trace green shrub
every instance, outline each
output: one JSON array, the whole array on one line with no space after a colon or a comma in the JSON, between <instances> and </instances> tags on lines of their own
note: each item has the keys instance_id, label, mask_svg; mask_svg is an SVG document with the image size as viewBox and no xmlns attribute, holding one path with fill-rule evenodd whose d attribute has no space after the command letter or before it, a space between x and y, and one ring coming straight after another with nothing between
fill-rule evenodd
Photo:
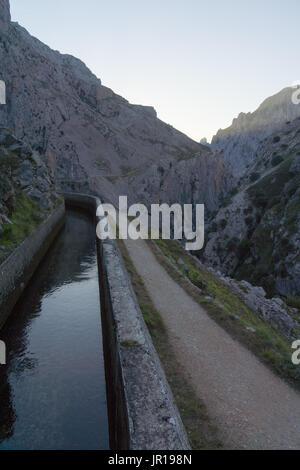
<instances>
[{"instance_id":1,"label":"green shrub","mask_svg":"<svg viewBox=\"0 0 300 470\"><path fill-rule=\"evenodd\" d=\"M210 225L209 230L211 232L217 232L218 228L218 226L216 222L214 222Z\"/></svg>"},{"instance_id":2,"label":"green shrub","mask_svg":"<svg viewBox=\"0 0 300 470\"><path fill-rule=\"evenodd\" d=\"M264 192L259 190L254 194L253 195L253 201L256 207L263 208L265 208L266 207L268 202L267 197L267 196Z\"/></svg>"},{"instance_id":3,"label":"green shrub","mask_svg":"<svg viewBox=\"0 0 300 470\"><path fill-rule=\"evenodd\" d=\"M293 308L298 308L296 309L300 310L300 297L298 296L288 296L286 299L286 301L287 305Z\"/></svg>"},{"instance_id":4,"label":"green shrub","mask_svg":"<svg viewBox=\"0 0 300 470\"><path fill-rule=\"evenodd\" d=\"M285 257L286 256L295 249L293 242L288 239L288 238L285 237L281 239L279 247L279 250L281 257Z\"/></svg>"},{"instance_id":5,"label":"green shrub","mask_svg":"<svg viewBox=\"0 0 300 470\"><path fill-rule=\"evenodd\" d=\"M243 240L242 240L238 247L237 252L237 256L239 259L240 260L244 259L250 252L251 246L252 245L250 240L246 238Z\"/></svg>"},{"instance_id":6,"label":"green shrub","mask_svg":"<svg viewBox=\"0 0 300 470\"><path fill-rule=\"evenodd\" d=\"M250 206L249 207L244 209L243 211L245 215L247 215L253 212L253 208L254 207Z\"/></svg>"},{"instance_id":7,"label":"green shrub","mask_svg":"<svg viewBox=\"0 0 300 470\"><path fill-rule=\"evenodd\" d=\"M257 181L260 175L258 174L260 173L254 172L252 173L251 173L250 177L250 181L253 182Z\"/></svg>"},{"instance_id":8,"label":"green shrub","mask_svg":"<svg viewBox=\"0 0 300 470\"><path fill-rule=\"evenodd\" d=\"M275 136L273 139L273 143L278 143L280 141L280 137L279 136Z\"/></svg>"},{"instance_id":9,"label":"green shrub","mask_svg":"<svg viewBox=\"0 0 300 470\"><path fill-rule=\"evenodd\" d=\"M18 244L22 242L36 227L42 220L45 215L41 210L37 203L20 191L17 198L17 203L10 219L12 224L7 223L3 225L3 230L0 236L0 245L6 246Z\"/></svg>"},{"instance_id":10,"label":"green shrub","mask_svg":"<svg viewBox=\"0 0 300 470\"><path fill-rule=\"evenodd\" d=\"M270 198L267 204L267 209L270 209L281 202L281 198L278 194L278 196L273 196L275 197Z\"/></svg>"},{"instance_id":11,"label":"green shrub","mask_svg":"<svg viewBox=\"0 0 300 470\"><path fill-rule=\"evenodd\" d=\"M230 252L231 251L235 250L237 245L238 245L239 241L238 238L234 237L233 238L229 240L226 246L226 251Z\"/></svg>"},{"instance_id":12,"label":"green shrub","mask_svg":"<svg viewBox=\"0 0 300 470\"><path fill-rule=\"evenodd\" d=\"M288 276L288 272L286 267L285 264L281 263L277 270L277 274L282 278L287 278Z\"/></svg>"},{"instance_id":13,"label":"green shrub","mask_svg":"<svg viewBox=\"0 0 300 470\"><path fill-rule=\"evenodd\" d=\"M227 225L227 221L226 219L222 219L220 222L220 227L223 231L225 229Z\"/></svg>"},{"instance_id":14,"label":"green shrub","mask_svg":"<svg viewBox=\"0 0 300 470\"><path fill-rule=\"evenodd\" d=\"M188 277L193 284L200 289L205 291L206 289L206 285L200 273L196 269L191 267L189 270L188 275Z\"/></svg>"},{"instance_id":15,"label":"green shrub","mask_svg":"<svg viewBox=\"0 0 300 470\"><path fill-rule=\"evenodd\" d=\"M277 166L278 165L284 160L282 156L281 155L277 155L275 156L274 156L271 162L273 167Z\"/></svg>"},{"instance_id":16,"label":"green shrub","mask_svg":"<svg viewBox=\"0 0 300 470\"><path fill-rule=\"evenodd\" d=\"M273 296L275 293L275 280L273 276L271 275L268 276L262 279L262 286L268 294L269 296Z\"/></svg>"},{"instance_id":17,"label":"green shrub","mask_svg":"<svg viewBox=\"0 0 300 470\"><path fill-rule=\"evenodd\" d=\"M231 189L230 194L232 196L236 195L238 192L238 187L235 187Z\"/></svg>"}]
</instances>

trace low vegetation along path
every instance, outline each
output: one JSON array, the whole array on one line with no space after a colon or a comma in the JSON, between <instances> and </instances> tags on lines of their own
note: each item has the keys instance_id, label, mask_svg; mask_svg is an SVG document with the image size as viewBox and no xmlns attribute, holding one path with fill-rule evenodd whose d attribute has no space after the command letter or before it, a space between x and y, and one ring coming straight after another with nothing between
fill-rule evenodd
<instances>
[{"instance_id":1,"label":"low vegetation along path","mask_svg":"<svg viewBox=\"0 0 300 470\"><path fill-rule=\"evenodd\" d=\"M300 449L300 394L269 370L249 351L227 333L210 318L203 308L192 299L167 273L145 242L141 240L137 241L126 240L126 247L137 271L143 280L154 305L161 315L168 331L170 341L178 360L185 369L187 378L191 383L199 397L205 402L209 416L218 427L221 439L225 448L247 449Z\"/></svg>"}]
</instances>

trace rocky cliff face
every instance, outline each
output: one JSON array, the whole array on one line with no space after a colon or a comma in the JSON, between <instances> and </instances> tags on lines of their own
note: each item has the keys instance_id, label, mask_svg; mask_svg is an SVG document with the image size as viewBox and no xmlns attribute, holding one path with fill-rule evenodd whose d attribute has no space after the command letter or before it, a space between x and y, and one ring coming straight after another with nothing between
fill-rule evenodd
<instances>
[{"instance_id":1,"label":"rocky cliff face","mask_svg":"<svg viewBox=\"0 0 300 470\"><path fill-rule=\"evenodd\" d=\"M247 171L247 167L252 164L257 157L256 153L262 141L284 126L286 122L292 121L300 116L300 104L293 104L292 97L296 90L292 88L286 88L273 96L266 99L256 111L252 113L242 113L235 119L230 127L224 130L219 130L212 140L212 149L218 152L223 151L224 156L224 160L232 165L233 173L237 176L241 176Z\"/></svg>"},{"instance_id":2,"label":"rocky cliff face","mask_svg":"<svg viewBox=\"0 0 300 470\"><path fill-rule=\"evenodd\" d=\"M239 180L237 187L233 189L231 198L224 202L223 206L210 221L208 226L207 241L203 256L204 261L228 275L247 280L256 285L263 286L269 294L300 295L300 121L298 117L294 121L285 123L281 128L260 143L256 152L255 158L246 175Z\"/></svg>"},{"instance_id":3,"label":"rocky cliff face","mask_svg":"<svg viewBox=\"0 0 300 470\"><path fill-rule=\"evenodd\" d=\"M48 164L54 177L64 189L96 192L105 199L116 203L119 195L128 194L130 202L146 202L150 204L153 200L177 202L193 200L206 203L208 208L215 208L222 193L226 192L230 179L229 169L205 147L193 141L178 131L158 119L153 108L129 104L126 100L102 85L100 80L92 74L79 59L53 51L33 37L17 24L9 22L8 2L0 0L0 15L6 27L0 30L0 79L5 80L7 87L7 105L0 107L0 124L7 126L39 152ZM209 181L209 189L205 190Z\"/></svg>"},{"instance_id":4,"label":"rocky cliff face","mask_svg":"<svg viewBox=\"0 0 300 470\"><path fill-rule=\"evenodd\" d=\"M0 128L0 263L11 251L17 245L61 202L59 197L56 192L55 184L40 156L27 145L17 138L7 128Z\"/></svg>"},{"instance_id":5,"label":"rocky cliff face","mask_svg":"<svg viewBox=\"0 0 300 470\"><path fill-rule=\"evenodd\" d=\"M10 20L11 20L10 13L10 7L9 0L2 0L0 4L0 30L5 31L8 29Z\"/></svg>"}]
</instances>

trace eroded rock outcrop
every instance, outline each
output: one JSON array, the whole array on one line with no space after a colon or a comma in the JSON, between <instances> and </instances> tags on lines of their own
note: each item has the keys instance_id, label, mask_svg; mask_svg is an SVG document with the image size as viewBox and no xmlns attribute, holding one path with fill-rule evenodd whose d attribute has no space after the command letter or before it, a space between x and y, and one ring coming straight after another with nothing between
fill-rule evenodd
<instances>
[{"instance_id":1,"label":"eroded rock outcrop","mask_svg":"<svg viewBox=\"0 0 300 470\"><path fill-rule=\"evenodd\" d=\"M278 294L288 296L300 296L300 121L298 117L293 121L284 124L281 129L261 142L258 148L255 159L245 176L239 180L238 185L232 191L232 197L227 199L211 220L207 227L206 245L203 254L204 261L220 270L228 275L247 280L253 284L263 286L269 294Z\"/></svg>"},{"instance_id":2,"label":"eroded rock outcrop","mask_svg":"<svg viewBox=\"0 0 300 470\"><path fill-rule=\"evenodd\" d=\"M53 180L40 156L27 145L17 138L7 128L0 128L0 263L10 253L12 249L22 241L61 201L56 191L56 187Z\"/></svg>"},{"instance_id":3,"label":"eroded rock outcrop","mask_svg":"<svg viewBox=\"0 0 300 470\"><path fill-rule=\"evenodd\" d=\"M212 268L208 268L224 283L231 288L236 294L249 308L255 312L262 318L273 325L277 329L287 338L296 338L299 331L299 317L298 310L288 306L280 297L268 298L265 291L262 287L254 286L246 281L238 281L226 276L222 276L220 272L216 272ZM256 332L256 330L251 328L250 331Z\"/></svg>"}]
</instances>

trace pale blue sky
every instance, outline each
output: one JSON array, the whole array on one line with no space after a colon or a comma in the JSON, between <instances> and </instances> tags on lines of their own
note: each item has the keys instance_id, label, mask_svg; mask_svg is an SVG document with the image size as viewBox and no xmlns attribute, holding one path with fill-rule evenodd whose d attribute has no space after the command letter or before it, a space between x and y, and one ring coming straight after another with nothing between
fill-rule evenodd
<instances>
[{"instance_id":1,"label":"pale blue sky","mask_svg":"<svg viewBox=\"0 0 300 470\"><path fill-rule=\"evenodd\" d=\"M205 136L209 138L220 128L227 127L239 112L253 111L265 98L300 79L299 36L300 0L295 0L76 0L11 0L12 17L49 46L62 52L72 54L82 59L104 84L133 103L155 106L160 118L197 140Z\"/></svg>"}]
</instances>

